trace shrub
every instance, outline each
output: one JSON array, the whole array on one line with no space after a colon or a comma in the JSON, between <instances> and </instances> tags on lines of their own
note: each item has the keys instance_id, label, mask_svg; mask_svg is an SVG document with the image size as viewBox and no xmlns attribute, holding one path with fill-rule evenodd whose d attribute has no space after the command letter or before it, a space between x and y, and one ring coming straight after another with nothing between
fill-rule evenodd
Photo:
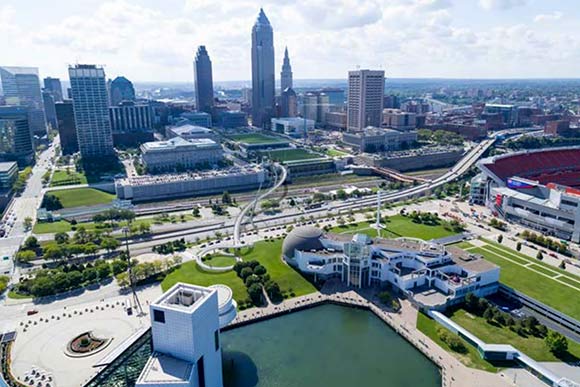
<instances>
[{"instance_id":1,"label":"shrub","mask_svg":"<svg viewBox=\"0 0 580 387\"><path fill-rule=\"evenodd\" d=\"M545 342L548 347L550 351L556 355L561 355L567 352L568 346L568 342L566 338L561 334L557 332L553 331L549 331L545 338Z\"/></svg>"}]
</instances>

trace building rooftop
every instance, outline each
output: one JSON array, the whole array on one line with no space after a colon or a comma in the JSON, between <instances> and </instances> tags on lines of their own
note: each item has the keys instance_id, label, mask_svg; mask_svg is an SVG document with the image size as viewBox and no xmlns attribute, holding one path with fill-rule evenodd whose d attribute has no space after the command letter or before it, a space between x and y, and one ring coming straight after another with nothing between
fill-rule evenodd
<instances>
[{"instance_id":1,"label":"building rooftop","mask_svg":"<svg viewBox=\"0 0 580 387\"><path fill-rule=\"evenodd\" d=\"M146 364L137 381L138 385L147 385L156 386L160 384L169 384L186 383L191 380L194 367L192 363L178 359L168 355L162 354L157 352L153 352Z\"/></svg>"},{"instance_id":2,"label":"building rooftop","mask_svg":"<svg viewBox=\"0 0 580 387\"><path fill-rule=\"evenodd\" d=\"M217 293L217 289L182 283L177 283L150 305L154 306L191 312L192 312L201 304L208 299L211 294Z\"/></svg>"},{"instance_id":3,"label":"building rooftop","mask_svg":"<svg viewBox=\"0 0 580 387\"><path fill-rule=\"evenodd\" d=\"M154 175L145 175L125 178L116 180L116 184L137 186L142 185L148 185L158 183L183 182L185 180L201 180L214 178L225 177L232 175L250 175L262 172L264 170L257 166L246 166L242 167L238 166L215 170L211 170L195 172Z\"/></svg>"},{"instance_id":4,"label":"building rooftop","mask_svg":"<svg viewBox=\"0 0 580 387\"><path fill-rule=\"evenodd\" d=\"M0 173L4 173L8 172L15 167L17 167L17 163L15 162L0 162Z\"/></svg>"},{"instance_id":5,"label":"building rooftop","mask_svg":"<svg viewBox=\"0 0 580 387\"><path fill-rule=\"evenodd\" d=\"M212 130L201 126L186 124L183 125L169 128L168 128L171 132L175 133L177 136L181 136L190 134L213 134Z\"/></svg>"},{"instance_id":6,"label":"building rooftop","mask_svg":"<svg viewBox=\"0 0 580 387\"><path fill-rule=\"evenodd\" d=\"M186 150L189 149L193 150L202 149L208 149L221 148L219 144L212 140L208 138L191 139L187 140L181 137L177 136L166 141L161 141L149 142L142 144L141 148L144 152L167 151L182 149Z\"/></svg>"}]
</instances>

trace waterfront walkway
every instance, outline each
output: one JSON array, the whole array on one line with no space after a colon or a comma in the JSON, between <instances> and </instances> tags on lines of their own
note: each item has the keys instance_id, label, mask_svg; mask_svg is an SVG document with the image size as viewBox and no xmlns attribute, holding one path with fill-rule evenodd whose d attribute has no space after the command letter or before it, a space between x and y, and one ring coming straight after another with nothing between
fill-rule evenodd
<instances>
[{"instance_id":1,"label":"waterfront walkway","mask_svg":"<svg viewBox=\"0 0 580 387\"><path fill-rule=\"evenodd\" d=\"M440 347L416 328L417 315L418 311L406 300L402 300L400 312L394 312L382 306L376 297L376 289L363 289L359 291L348 289L337 283L330 283L319 292L287 300L279 304L270 304L266 307L250 309L238 312L238 315L225 330L253 323L280 315L326 303L332 303L359 308L368 309L424 354L440 368L442 376L442 387L458 386L489 387L516 386L513 380L517 380L517 385L534 386L546 386L525 370L518 369L502 372L496 374L467 367L451 354Z\"/></svg>"}]
</instances>

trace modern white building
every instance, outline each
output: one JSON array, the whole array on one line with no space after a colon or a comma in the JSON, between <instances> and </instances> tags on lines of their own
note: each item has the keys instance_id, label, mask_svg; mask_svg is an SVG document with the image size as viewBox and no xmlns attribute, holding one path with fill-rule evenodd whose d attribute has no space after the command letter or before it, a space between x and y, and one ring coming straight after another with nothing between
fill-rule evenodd
<instances>
[{"instance_id":1,"label":"modern white building","mask_svg":"<svg viewBox=\"0 0 580 387\"><path fill-rule=\"evenodd\" d=\"M273 131L287 135L293 137L302 137L309 132L313 131L315 126L315 121L310 119L295 117L286 117L282 118L271 118L271 126Z\"/></svg>"},{"instance_id":2,"label":"modern white building","mask_svg":"<svg viewBox=\"0 0 580 387\"><path fill-rule=\"evenodd\" d=\"M350 286L357 288L388 284L409 296L411 300L422 307L440 309L459 301L468 293L483 296L496 293L499 283L499 267L477 256L454 247L447 247L431 242L407 238L393 239L371 238L363 234L354 235L327 233L318 228L309 226L295 229L285 238L282 251L284 260L301 271L321 279L337 277Z\"/></svg>"},{"instance_id":3,"label":"modern white building","mask_svg":"<svg viewBox=\"0 0 580 387\"><path fill-rule=\"evenodd\" d=\"M224 285L205 287L181 283L177 283L150 305L152 342L153 352L136 382L136 387L222 387L222 356L220 342L220 329L231 322L236 317L236 305L230 289Z\"/></svg>"},{"instance_id":4,"label":"modern white building","mask_svg":"<svg viewBox=\"0 0 580 387\"><path fill-rule=\"evenodd\" d=\"M383 120L382 113L383 109L384 87L384 70L357 70L355 71L349 71L348 78L347 124L347 130L360 130L368 126L380 127Z\"/></svg>"},{"instance_id":5,"label":"modern white building","mask_svg":"<svg viewBox=\"0 0 580 387\"><path fill-rule=\"evenodd\" d=\"M368 127L360 131L352 132L346 132L342 133L342 141L347 144L352 146L362 152L381 152L397 150L410 147L413 143L417 141L417 132L413 131L407 132L403 132L392 129Z\"/></svg>"},{"instance_id":6,"label":"modern white building","mask_svg":"<svg viewBox=\"0 0 580 387\"><path fill-rule=\"evenodd\" d=\"M186 140L180 137L175 137L165 141L148 142L141 145L141 157L145 166L149 172L155 172L176 170L193 169L193 168L206 169L223 161L223 150L221 145L208 138L197 138Z\"/></svg>"}]
</instances>

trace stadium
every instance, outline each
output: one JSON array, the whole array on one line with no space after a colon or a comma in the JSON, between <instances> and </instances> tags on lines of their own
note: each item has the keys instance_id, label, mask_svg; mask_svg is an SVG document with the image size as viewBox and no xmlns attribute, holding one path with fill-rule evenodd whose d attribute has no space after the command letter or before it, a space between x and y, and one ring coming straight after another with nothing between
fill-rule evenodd
<instances>
[{"instance_id":1,"label":"stadium","mask_svg":"<svg viewBox=\"0 0 580 387\"><path fill-rule=\"evenodd\" d=\"M516 222L547 235L580 243L580 212L578 208L580 204L580 146L556 149L532 150L487 158L478 162L478 167L482 172L471 181L471 202L477 204L485 204L493 213L510 221Z\"/></svg>"}]
</instances>

